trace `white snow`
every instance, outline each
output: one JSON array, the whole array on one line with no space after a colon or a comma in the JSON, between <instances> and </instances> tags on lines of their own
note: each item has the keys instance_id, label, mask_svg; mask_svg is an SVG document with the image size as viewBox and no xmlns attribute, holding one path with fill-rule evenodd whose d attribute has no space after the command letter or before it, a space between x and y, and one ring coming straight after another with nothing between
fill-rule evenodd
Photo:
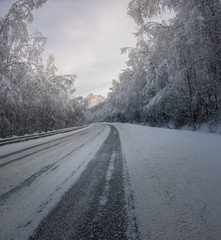
<instances>
[{"instance_id":1,"label":"white snow","mask_svg":"<svg viewBox=\"0 0 221 240\"><path fill-rule=\"evenodd\" d=\"M23 149L29 147L44 143L64 137L72 135L73 133L77 133L82 131L82 129L77 129L70 132L63 133L59 133L51 136L25 141L14 144L10 144L6 145L0 147L0 154L2 155L6 154ZM83 129L83 130L90 129L94 126L93 124L91 125L89 125L84 128ZM27 136L37 135L39 134L34 133ZM15 136L11 139L15 138L17 138L20 136ZM41 134L43 133L42 131ZM9 138L4 138L7 139ZM52 130L51 132L53 132ZM3 138L2 140L4 140Z\"/></svg>"},{"instance_id":2,"label":"white snow","mask_svg":"<svg viewBox=\"0 0 221 240\"><path fill-rule=\"evenodd\" d=\"M117 128L119 132L124 156L125 157L131 183L132 191L134 195L135 212L138 221L141 239L168 240L174 239L178 240L189 239L221 239L221 136L214 134L154 128L129 124L114 124Z\"/></svg>"},{"instance_id":3,"label":"white snow","mask_svg":"<svg viewBox=\"0 0 221 240\"><path fill-rule=\"evenodd\" d=\"M114 152L113 152L111 157L107 172L106 174L106 178L105 187L104 191L100 198L99 203L102 207L103 206L105 205L107 201L107 197L109 193L110 184L110 180L111 181L115 166L114 167L114 162L116 153Z\"/></svg>"}]
</instances>

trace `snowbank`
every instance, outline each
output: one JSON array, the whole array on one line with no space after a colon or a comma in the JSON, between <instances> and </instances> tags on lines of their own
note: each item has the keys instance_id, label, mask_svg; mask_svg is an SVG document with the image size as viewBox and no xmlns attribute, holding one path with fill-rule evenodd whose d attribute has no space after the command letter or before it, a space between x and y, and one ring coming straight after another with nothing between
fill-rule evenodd
<instances>
[{"instance_id":1,"label":"snowbank","mask_svg":"<svg viewBox=\"0 0 221 240\"><path fill-rule=\"evenodd\" d=\"M131 181L131 186L134 193L135 201L135 209L141 233L141 239L177 239L221 239L221 140L221 136L217 134L213 134L163 129L140 126L129 124L114 124L117 128L120 134L123 152L125 157Z\"/></svg>"}]
</instances>

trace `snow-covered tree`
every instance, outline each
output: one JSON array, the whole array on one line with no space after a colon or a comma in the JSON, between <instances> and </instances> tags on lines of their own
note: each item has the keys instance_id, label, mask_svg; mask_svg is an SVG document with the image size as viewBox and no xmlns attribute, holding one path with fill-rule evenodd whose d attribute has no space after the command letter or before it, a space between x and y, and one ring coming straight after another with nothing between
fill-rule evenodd
<instances>
[{"instance_id":1,"label":"snow-covered tree","mask_svg":"<svg viewBox=\"0 0 221 240\"><path fill-rule=\"evenodd\" d=\"M33 21L32 10L41 7L47 0L19 0L13 4L6 15L0 18L0 136L3 137L15 134L20 134L29 133L37 131L45 131L63 127L67 127L76 122L68 118L74 110L72 105L74 89L74 82L76 78L75 74L65 75L57 75L53 54L49 56L45 67L41 59L46 39L40 32L29 34L27 25ZM77 103L74 107L78 108Z\"/></svg>"},{"instance_id":2,"label":"snow-covered tree","mask_svg":"<svg viewBox=\"0 0 221 240\"><path fill-rule=\"evenodd\" d=\"M124 115L127 121L133 121L146 122L152 125L165 126L174 125L178 128L184 125L190 125L194 131L200 123L213 123L221 120L221 39L221 5L220 0L189 0L185 1L181 0L160 0L156 1L148 0L132 0L129 4L128 9L128 13L134 20L137 24L138 28L136 35L137 39L137 45L133 48L122 48L123 52L127 51L129 53L128 68L119 75L119 80L113 82L112 90L107 101L111 107L112 115ZM163 18L171 12L171 19ZM114 118L120 121L122 119Z\"/></svg>"}]
</instances>

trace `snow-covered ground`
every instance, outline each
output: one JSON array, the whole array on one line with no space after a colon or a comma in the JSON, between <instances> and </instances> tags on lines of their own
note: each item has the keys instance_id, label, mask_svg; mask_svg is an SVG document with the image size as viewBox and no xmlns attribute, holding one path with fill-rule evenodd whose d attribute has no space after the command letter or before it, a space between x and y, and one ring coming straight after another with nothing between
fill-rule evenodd
<instances>
[{"instance_id":1,"label":"snow-covered ground","mask_svg":"<svg viewBox=\"0 0 221 240\"><path fill-rule=\"evenodd\" d=\"M141 239L168 240L174 239L178 240L189 239L193 240L197 239L221 239L221 135L204 133L163 129L129 124L114 124L117 128L119 132L122 146L122 150L126 161L131 183L131 187L134 195L135 210L141 235Z\"/></svg>"},{"instance_id":2,"label":"snow-covered ground","mask_svg":"<svg viewBox=\"0 0 221 240\"><path fill-rule=\"evenodd\" d=\"M112 127L102 123L89 125L88 127L71 132L9 145L0 147L0 239L27 239L38 226L41 221L54 207L64 194L71 193L61 201L68 199L70 208L74 208L75 196L89 196L88 200L84 199L87 204L79 209L79 216L71 216L84 223L86 227L90 225L84 218L86 209L89 209L90 217L101 208L115 201L116 189L123 194L125 186L127 205L125 209L121 200L120 210L127 209L124 218L131 239L137 239L135 227L137 222L141 240L181 240L185 239L198 240L210 239L215 240L221 239L221 135L205 133L155 128L130 124L114 123L119 133ZM66 228L65 216L62 221L64 211L60 211L59 220L64 222ZM99 209L93 208L95 199L97 198ZM91 191L90 187L97 184L98 190ZM123 165L125 176L125 185L122 179ZM73 229L72 223L69 223L69 235ZM81 189L83 185L87 187L85 194ZM66 216L70 217L72 212L67 211ZM57 216L56 208L52 215ZM106 228L104 233L109 234ZM103 179L101 183L97 179ZM88 204L92 202L92 208ZM88 234L91 230L87 228ZM100 170L99 166L104 166ZM102 215L106 212L102 210ZM64 202L63 206L67 206ZM122 227L122 231L126 230Z\"/></svg>"}]
</instances>

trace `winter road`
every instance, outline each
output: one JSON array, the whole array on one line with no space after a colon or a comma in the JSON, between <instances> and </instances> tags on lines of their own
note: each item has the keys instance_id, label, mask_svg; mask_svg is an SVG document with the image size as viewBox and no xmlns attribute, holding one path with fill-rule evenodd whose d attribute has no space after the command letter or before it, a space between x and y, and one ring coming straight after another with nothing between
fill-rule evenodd
<instances>
[{"instance_id":1,"label":"winter road","mask_svg":"<svg viewBox=\"0 0 221 240\"><path fill-rule=\"evenodd\" d=\"M39 143L32 145L17 149L12 151L12 146L5 147L6 152L0 156L1 185L0 188L0 210L1 218L0 222L1 234L1 239L25 239L31 237L31 239L126 239L129 226L127 222L126 194L125 196L123 159L121 151L121 145L118 132L114 126L100 124L95 125L63 135L59 138L51 137L47 139L38 140Z\"/></svg>"},{"instance_id":2,"label":"winter road","mask_svg":"<svg viewBox=\"0 0 221 240\"><path fill-rule=\"evenodd\" d=\"M221 139L221 135L154 128L129 124L106 124L98 123L70 132L23 142L7 145L0 147L0 240L15 239L75 239L113 239L170 240L197 239L214 240L221 239Z\"/></svg>"},{"instance_id":3,"label":"winter road","mask_svg":"<svg viewBox=\"0 0 221 240\"><path fill-rule=\"evenodd\" d=\"M60 239L62 235L67 239L126 239L126 219L125 196L123 182L123 166L119 135L115 127L111 126L111 130L109 135L75 185L68 191L56 207L42 223L34 239Z\"/></svg>"}]
</instances>

